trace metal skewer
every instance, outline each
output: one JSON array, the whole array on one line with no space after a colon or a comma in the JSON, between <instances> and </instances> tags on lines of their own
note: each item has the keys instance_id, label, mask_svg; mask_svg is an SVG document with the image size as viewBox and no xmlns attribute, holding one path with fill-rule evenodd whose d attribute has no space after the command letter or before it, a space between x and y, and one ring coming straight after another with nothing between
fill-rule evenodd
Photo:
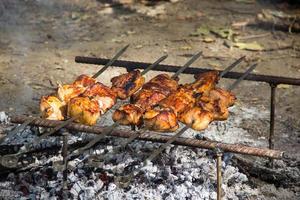
<instances>
[{"instance_id":1,"label":"metal skewer","mask_svg":"<svg viewBox=\"0 0 300 200\"><path fill-rule=\"evenodd\" d=\"M170 138L167 142L162 145L145 159L140 168L140 169L144 167L150 162L154 160L165 148L171 144L186 131L190 128L190 125L185 125L180 131ZM242 76L231 85L228 88L228 90L233 90L238 84L239 83L258 65L256 64L252 64L248 69ZM132 173L128 175L126 179L126 182L128 185L134 176L134 172L132 172ZM124 176L122 179L124 180Z\"/></svg>"},{"instance_id":2,"label":"metal skewer","mask_svg":"<svg viewBox=\"0 0 300 200\"><path fill-rule=\"evenodd\" d=\"M81 148L73 152L70 156L74 156L78 155L82 153L86 150L92 147L107 135L111 133L119 124L118 122L114 122L108 129L109 130L105 131L99 135L98 135L91 141L88 144ZM194 61L202 55L202 52L198 52L200 53L195 54L183 67L179 69L180 73L176 72L172 77L172 79L174 79L178 77L178 75L191 65ZM147 70L146 68L145 72Z\"/></svg>"},{"instance_id":3,"label":"metal skewer","mask_svg":"<svg viewBox=\"0 0 300 200\"><path fill-rule=\"evenodd\" d=\"M140 136L140 134L141 134L145 131L147 130L145 128L144 130L137 132L133 134L120 145L120 147L114 149L112 153L110 154L114 154L118 152L122 149L124 148L130 143ZM220 77L222 77L228 72L238 65L239 64L244 60L245 56L244 56L240 58L230 65L223 71L220 73ZM97 157L100 161L104 155L99 157Z\"/></svg>"}]
</instances>

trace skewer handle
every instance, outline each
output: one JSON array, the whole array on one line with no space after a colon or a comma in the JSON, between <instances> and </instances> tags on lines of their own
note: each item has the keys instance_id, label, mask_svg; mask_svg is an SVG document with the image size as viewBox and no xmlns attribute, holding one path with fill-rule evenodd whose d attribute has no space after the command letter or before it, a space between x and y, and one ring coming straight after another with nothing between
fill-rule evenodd
<instances>
[{"instance_id":1,"label":"skewer handle","mask_svg":"<svg viewBox=\"0 0 300 200\"><path fill-rule=\"evenodd\" d=\"M168 56L169 55L165 55L161 57L156 61L144 70L141 72L142 77L144 75L155 67L161 62L167 58Z\"/></svg>"}]
</instances>

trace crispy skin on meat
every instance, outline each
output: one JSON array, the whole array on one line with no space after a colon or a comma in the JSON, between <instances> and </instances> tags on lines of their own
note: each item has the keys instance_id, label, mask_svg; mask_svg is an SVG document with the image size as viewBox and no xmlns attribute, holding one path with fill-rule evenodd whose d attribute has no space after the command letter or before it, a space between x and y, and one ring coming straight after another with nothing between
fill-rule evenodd
<instances>
[{"instance_id":1,"label":"crispy skin on meat","mask_svg":"<svg viewBox=\"0 0 300 200\"><path fill-rule=\"evenodd\" d=\"M42 96L40 103L40 108L42 115L43 118L51 120L64 120L65 110L65 106L57 97L53 96L49 95L51 96Z\"/></svg>"},{"instance_id":2,"label":"crispy skin on meat","mask_svg":"<svg viewBox=\"0 0 300 200\"><path fill-rule=\"evenodd\" d=\"M78 76L75 81L74 81L72 85L75 85L85 87L89 87L96 83L96 80L93 78L87 75L83 74L79 76Z\"/></svg>"},{"instance_id":3,"label":"crispy skin on meat","mask_svg":"<svg viewBox=\"0 0 300 200\"><path fill-rule=\"evenodd\" d=\"M113 116L114 121L116 121L123 125L140 125L142 122L142 115L146 110L151 108L156 105L169 94L177 89L178 86L177 81L171 79L171 77L166 74L160 74L152 79L143 86L141 90L137 94L133 95L134 104L127 104L116 110Z\"/></svg>"},{"instance_id":4,"label":"crispy skin on meat","mask_svg":"<svg viewBox=\"0 0 300 200\"><path fill-rule=\"evenodd\" d=\"M178 80L174 80L167 74L159 74L150 80L150 81L143 85L142 89L149 90L159 91L160 92L167 96L168 95L172 92L177 90L178 86Z\"/></svg>"},{"instance_id":5,"label":"crispy skin on meat","mask_svg":"<svg viewBox=\"0 0 300 200\"><path fill-rule=\"evenodd\" d=\"M97 120L100 116L100 111L98 101L93 99L89 99L88 97L76 97L72 99L71 99L68 104L68 109L67 113L69 117L74 117L76 118L75 121L82 124L88 125L92 125L96 124Z\"/></svg>"},{"instance_id":6,"label":"crispy skin on meat","mask_svg":"<svg viewBox=\"0 0 300 200\"><path fill-rule=\"evenodd\" d=\"M181 113L182 112L186 109L191 107L194 106L195 100L195 99L193 96L193 91L185 89L186 88L180 88L176 91L175 91L172 93L166 98L159 103L159 107L160 106L163 108L171 108L177 114Z\"/></svg>"},{"instance_id":7,"label":"crispy skin on meat","mask_svg":"<svg viewBox=\"0 0 300 200\"><path fill-rule=\"evenodd\" d=\"M116 102L116 94L108 87L101 83L97 82L85 91L82 95L84 97L89 97L90 99L94 99L98 101L99 107L101 114L105 113L105 112L113 106Z\"/></svg>"},{"instance_id":8,"label":"crispy skin on meat","mask_svg":"<svg viewBox=\"0 0 300 200\"><path fill-rule=\"evenodd\" d=\"M211 121L213 121L213 114L210 112L205 110L200 107L194 107L192 108L187 110L181 114L180 114L178 119L185 124L190 125L194 130L201 131L207 128Z\"/></svg>"},{"instance_id":9,"label":"crispy skin on meat","mask_svg":"<svg viewBox=\"0 0 300 200\"><path fill-rule=\"evenodd\" d=\"M159 102L165 98L166 98L166 95L165 95L159 91L149 90L144 90L144 89L140 91L135 95L133 97L133 102L144 110L145 110L149 109L158 104L157 103Z\"/></svg>"},{"instance_id":10,"label":"crispy skin on meat","mask_svg":"<svg viewBox=\"0 0 300 200\"><path fill-rule=\"evenodd\" d=\"M200 107L212 113L213 113L214 119L215 120L225 120L229 117L229 113L228 108L229 107L233 105L236 99L235 95L229 91L223 90L219 88L210 91L209 95L207 96L203 96L198 99L196 104Z\"/></svg>"},{"instance_id":11,"label":"crispy skin on meat","mask_svg":"<svg viewBox=\"0 0 300 200\"><path fill-rule=\"evenodd\" d=\"M93 85L96 81L96 80L86 75L81 75L71 84L59 85L58 87L58 91L57 91L59 99L67 104L70 100L71 99L78 96L84 92L87 88Z\"/></svg>"},{"instance_id":12,"label":"crispy skin on meat","mask_svg":"<svg viewBox=\"0 0 300 200\"><path fill-rule=\"evenodd\" d=\"M82 87L83 86L71 85L60 85L59 83L58 87L58 91L57 91L59 99L64 102L67 103L73 98L78 96L84 92L86 88Z\"/></svg>"},{"instance_id":13,"label":"crispy skin on meat","mask_svg":"<svg viewBox=\"0 0 300 200\"><path fill-rule=\"evenodd\" d=\"M113 121L117 122L123 125L129 125L133 124L136 125L140 125L142 121L142 116L144 112L141 108L133 104L127 104L123 105L119 108L113 113Z\"/></svg>"},{"instance_id":14,"label":"crispy skin on meat","mask_svg":"<svg viewBox=\"0 0 300 200\"><path fill-rule=\"evenodd\" d=\"M112 85L112 89L117 95L120 99L125 99L129 97L142 87L145 81L145 78L142 76L140 71L139 70L135 70L128 73L117 76L111 79Z\"/></svg>"},{"instance_id":15,"label":"crispy skin on meat","mask_svg":"<svg viewBox=\"0 0 300 200\"><path fill-rule=\"evenodd\" d=\"M219 78L219 75L217 71L211 71L199 74L198 74L194 76L196 80L194 83L184 85L183 87L187 89L191 89L192 90L196 93L202 95L204 95L211 90L215 88L215 86L218 82Z\"/></svg>"},{"instance_id":16,"label":"crispy skin on meat","mask_svg":"<svg viewBox=\"0 0 300 200\"><path fill-rule=\"evenodd\" d=\"M177 120L176 115L172 109L159 109L161 110L151 109L153 110L146 111L143 117L143 121L145 126L146 127L150 130L153 130L161 132L168 132L177 130L179 126Z\"/></svg>"}]
</instances>

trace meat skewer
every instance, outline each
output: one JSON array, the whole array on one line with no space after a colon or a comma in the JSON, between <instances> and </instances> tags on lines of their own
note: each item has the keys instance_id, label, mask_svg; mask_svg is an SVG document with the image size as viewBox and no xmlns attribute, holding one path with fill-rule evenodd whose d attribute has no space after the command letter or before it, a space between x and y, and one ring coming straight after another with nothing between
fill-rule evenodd
<instances>
[{"instance_id":1,"label":"meat skewer","mask_svg":"<svg viewBox=\"0 0 300 200\"><path fill-rule=\"evenodd\" d=\"M61 85L59 85L58 92L58 98L54 95L50 95L45 97L42 97L40 105L40 109L42 113L42 117L49 119L63 120L66 110L66 106L70 99L71 99L78 96L83 93L86 89L95 83L96 81L95 79L101 74L116 60L126 51L129 46L130 45L127 45L120 50L119 50L113 58L103 67L91 77L90 77L86 75L82 75L77 78L73 84ZM69 121L75 121L73 120L75 119L71 120Z\"/></svg>"},{"instance_id":2,"label":"meat skewer","mask_svg":"<svg viewBox=\"0 0 300 200\"><path fill-rule=\"evenodd\" d=\"M187 130L190 128L190 125L186 125L186 126L181 129L181 130L165 143L162 145L156 150L148 157L147 157L139 168L140 169L144 167L150 162L158 156L167 146L171 144L180 136ZM247 71L236 81L227 89L229 90L233 90L238 84L240 82L257 66L257 64L253 64L253 65L249 67ZM121 179L123 183L125 178L126 183L130 183L130 182L134 176L134 172L132 172L132 173L126 176L119 178L120 179ZM233 86L235 87L232 87Z\"/></svg>"},{"instance_id":3,"label":"meat skewer","mask_svg":"<svg viewBox=\"0 0 300 200\"><path fill-rule=\"evenodd\" d=\"M151 161L163 151L167 146L173 142L187 130L191 127L194 122L195 118L192 122L193 123L188 124L183 128L176 134L166 143L164 144L158 149L149 156L146 160ZM247 76L256 68L257 64L256 63L252 65L251 65L243 75L231 85L228 87L228 91L230 91L237 87L240 82Z\"/></svg>"},{"instance_id":4,"label":"meat skewer","mask_svg":"<svg viewBox=\"0 0 300 200\"><path fill-rule=\"evenodd\" d=\"M60 110L62 109L64 103L60 101L57 97L53 96L54 97L47 96L49 97L42 98L41 107L42 112L44 112L47 117L49 116L53 117L53 115L57 115L58 117L62 118L62 113L64 112ZM112 59L110 59L108 63L107 62L103 68L102 68L97 72L88 80L86 79L88 79L86 75L78 77L79 78L75 80L74 85L77 86L83 85L81 86L85 87L90 84L89 80L93 80L99 76L101 74L114 62L126 51L129 46L130 45L127 45L121 49L116 53ZM49 132L39 137L34 141L32 142L36 143L40 142L40 141L48 136L49 136L56 132L68 124L74 121L75 120L74 118L70 118L70 119L66 121L60 126L56 127ZM31 145L29 144L24 146L25 148L18 152L18 153L10 155L6 155L13 159L10 160L17 162L18 161L18 157L17 156L22 154L25 152L26 154L27 149L29 149ZM44 101L48 99L52 100L50 102L50 104ZM52 109L51 106L55 106ZM25 127L23 126L21 125L21 127ZM57 113L54 112L59 112Z\"/></svg>"},{"instance_id":5,"label":"meat skewer","mask_svg":"<svg viewBox=\"0 0 300 200\"><path fill-rule=\"evenodd\" d=\"M82 94L82 97L76 97L70 100L70 103L75 100L74 104L83 104L82 106L80 105L72 105L76 108L69 112L75 112L75 114L77 114L81 112L85 107L86 105L87 109L95 109L95 106L93 106L89 107L91 102L88 98L90 96L96 96L94 100L98 98L104 98L98 95L101 93L103 94L103 89L107 89L106 93L109 93L108 87L104 88L102 83L96 83ZM56 127L55 127L50 131L37 138L33 143L37 143L56 132L70 123L79 118L77 117L72 117L60 125ZM8 155L6 156L11 158L12 162L17 162L18 160L18 156L19 156L25 153L30 147L30 143L29 145L25 145L25 148L15 154ZM148 72L156 66L165 59L167 58L167 55L164 55L151 65L142 72L140 73L141 77L143 75ZM92 113L95 114L96 112L97 111L93 112L89 112L82 114L85 115L87 120L91 120L91 116L87 116ZM122 84L121 84L116 85L120 88L121 88ZM123 83L124 87L129 83ZM130 90L134 89L134 87L130 87L129 90ZM140 77L140 76L136 76L135 80ZM136 85L137 88L141 85ZM113 86L111 87L113 87L117 86L113 84ZM115 56L114 59L118 59ZM92 116L92 119L96 118ZM129 81L133 80L134 79L130 79ZM129 91L128 94L132 93ZM108 109L109 105L108 107L105 107ZM80 110L79 112L76 110ZM127 73L128 74L132 72ZM95 103L95 101L92 102ZM79 119L82 120L82 118ZM140 80L139 83L141 82ZM78 100L79 102L76 101Z\"/></svg>"},{"instance_id":6,"label":"meat skewer","mask_svg":"<svg viewBox=\"0 0 300 200\"><path fill-rule=\"evenodd\" d=\"M113 149L115 150L111 153L113 154L117 153L134 140L142 133L138 132L134 134L122 143L119 148ZM240 58L230 65L224 70L220 73L220 76L223 76L228 72L239 64L244 60L245 56L244 56ZM97 155L97 159L100 160L103 158L98 156Z\"/></svg>"},{"instance_id":7,"label":"meat skewer","mask_svg":"<svg viewBox=\"0 0 300 200\"><path fill-rule=\"evenodd\" d=\"M155 105L172 91L175 91L177 88L177 81L175 81L180 73L184 71L188 67L198 58L202 55L202 51L196 54L180 69L171 77L166 74L161 74L155 77L143 86L142 90L135 94L133 98L143 97L139 105L143 105L145 107L150 107ZM143 108L140 107L133 104L127 104L118 109L121 111L119 117L120 120L109 127L108 126L108 130L99 135L85 146L77 150L70 156L77 155L92 147L95 144L102 139L108 134L112 132L114 128L115 128L120 124L130 125L133 124L139 124L139 121L142 116L143 112ZM162 81L164 86L162 91L160 83L162 83ZM122 117L128 113L129 114L126 119ZM132 110L135 116L129 115ZM152 88L152 93L151 91Z\"/></svg>"}]
</instances>

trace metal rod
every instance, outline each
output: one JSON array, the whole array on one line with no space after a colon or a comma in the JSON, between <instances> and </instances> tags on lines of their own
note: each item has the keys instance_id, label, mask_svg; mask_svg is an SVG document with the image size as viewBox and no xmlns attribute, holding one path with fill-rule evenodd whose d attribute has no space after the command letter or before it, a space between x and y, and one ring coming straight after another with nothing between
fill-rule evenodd
<instances>
[{"instance_id":1,"label":"metal rod","mask_svg":"<svg viewBox=\"0 0 300 200\"><path fill-rule=\"evenodd\" d=\"M208 149L213 149L218 148L225 152L229 152L257 156L264 157L268 157L276 159L282 159L284 152L282 151L273 150L266 148L262 148L252 147L244 145L238 144L230 144L214 141L201 140L186 138L178 137L172 144L178 145L194 147ZM92 126L88 126L76 123L71 123L64 128L71 130L96 134L100 134L105 131L107 127ZM170 138L169 136L161 135L151 131L146 132L141 134L137 139L146 141L150 141L154 142L163 143L167 142ZM51 120L37 118L29 125L47 127L52 128L62 123L61 121ZM117 137L128 138L137 132L129 130L117 130L115 129L108 135ZM28 118L25 116L15 116L11 118L11 123L22 123Z\"/></svg>"},{"instance_id":2,"label":"metal rod","mask_svg":"<svg viewBox=\"0 0 300 200\"><path fill-rule=\"evenodd\" d=\"M117 52L114 57L107 62L103 68L102 68L92 76L92 78L96 78L101 74L111 65L126 51L129 46L129 44L127 45Z\"/></svg>"},{"instance_id":3,"label":"metal rod","mask_svg":"<svg viewBox=\"0 0 300 200\"><path fill-rule=\"evenodd\" d=\"M156 61L144 70L141 72L142 77L144 75L155 67L169 56L167 55L165 55L163 56Z\"/></svg>"},{"instance_id":4,"label":"metal rod","mask_svg":"<svg viewBox=\"0 0 300 200\"><path fill-rule=\"evenodd\" d=\"M222 190L222 173L221 171L222 167L221 169L222 161L222 153L223 152L219 151L216 153L216 157L217 163L216 161L217 175L217 200L221 200Z\"/></svg>"},{"instance_id":5,"label":"metal rod","mask_svg":"<svg viewBox=\"0 0 300 200\"><path fill-rule=\"evenodd\" d=\"M256 62L255 64L251 65L244 74L237 79L233 84L229 86L227 90L231 91L232 90L237 87L239 83L245 79L255 68L256 68L257 64Z\"/></svg>"},{"instance_id":6,"label":"metal rod","mask_svg":"<svg viewBox=\"0 0 300 200\"><path fill-rule=\"evenodd\" d=\"M277 84L300 85L300 78L292 78L276 76L262 75L254 74L250 74L244 79L246 80L262 82ZM131 70L138 69L145 69L148 65L149 67L149 63L141 62L130 61L120 60L116 60L112 65L112 66L123 67ZM88 57L76 56L75 58L75 62L79 63L83 63L99 65L100 64L102 65L108 62L108 60L109 59ZM180 66L172 65L166 65L160 64L154 69L152 70L156 71L175 72L180 68ZM185 74L196 74L211 71L211 69L199 67L190 67L183 72ZM234 72L229 72L223 77L226 78L237 79L244 73ZM221 69L219 72L222 73Z\"/></svg>"},{"instance_id":7,"label":"metal rod","mask_svg":"<svg viewBox=\"0 0 300 200\"><path fill-rule=\"evenodd\" d=\"M237 60L233 63L220 73L219 77L221 78L235 67L245 59L245 56L243 56Z\"/></svg>"},{"instance_id":8,"label":"metal rod","mask_svg":"<svg viewBox=\"0 0 300 200\"><path fill-rule=\"evenodd\" d=\"M276 91L277 85L273 84L270 84L271 89L271 93L270 110L270 122L269 139L269 149L274 149L274 135L275 119L275 115ZM273 167L273 161L271 158L269 161L269 166L272 167Z\"/></svg>"},{"instance_id":9,"label":"metal rod","mask_svg":"<svg viewBox=\"0 0 300 200\"><path fill-rule=\"evenodd\" d=\"M170 78L175 79L181 74L181 73L193 63L202 55L202 52L198 52L198 53L192 56L192 58L190 58L188 62L182 67Z\"/></svg>"},{"instance_id":10,"label":"metal rod","mask_svg":"<svg viewBox=\"0 0 300 200\"><path fill-rule=\"evenodd\" d=\"M63 196L64 198L62 199L68 199L68 189L67 185L68 175L68 134L69 133L65 132L61 135L63 135L63 144L62 149L63 165Z\"/></svg>"}]
</instances>

